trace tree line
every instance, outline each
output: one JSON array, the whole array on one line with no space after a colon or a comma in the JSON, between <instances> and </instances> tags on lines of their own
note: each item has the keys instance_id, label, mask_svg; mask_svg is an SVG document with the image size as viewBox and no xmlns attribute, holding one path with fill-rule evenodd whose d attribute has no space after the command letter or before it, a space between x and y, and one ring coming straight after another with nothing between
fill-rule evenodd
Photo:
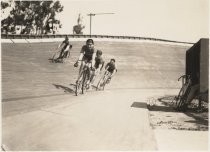
<instances>
[{"instance_id":1,"label":"tree line","mask_svg":"<svg viewBox=\"0 0 210 152\"><path fill-rule=\"evenodd\" d=\"M57 29L62 27L62 25L59 19L56 19L56 15L61 12L63 11L63 7L60 2L61 1L50 0L52 1L23 1L19 0L19 1L8 0L6 1L1 1L1 14L3 15L7 14L6 9L10 8L10 11L7 17L1 19L1 32L4 33L10 33L17 34L17 30L21 34L42 34L55 33Z\"/></svg>"}]
</instances>

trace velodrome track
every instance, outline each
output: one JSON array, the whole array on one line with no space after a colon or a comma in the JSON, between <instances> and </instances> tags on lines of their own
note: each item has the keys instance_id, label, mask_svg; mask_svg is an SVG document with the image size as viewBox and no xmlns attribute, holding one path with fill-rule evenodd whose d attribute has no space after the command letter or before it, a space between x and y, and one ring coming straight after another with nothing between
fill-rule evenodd
<instances>
[{"instance_id":1,"label":"velodrome track","mask_svg":"<svg viewBox=\"0 0 210 152\"><path fill-rule=\"evenodd\" d=\"M3 139L2 143L10 150L153 150L158 149L155 137L149 124L146 105L146 98L157 95L161 96L168 95L175 95L180 87L180 83L176 79L183 74L185 69L185 52L190 46L173 45L153 43L135 42L111 42L95 41L95 47L102 50L105 61L108 62L111 58L115 58L117 63L118 71L111 83L104 91L98 91L92 90L83 95L76 97L74 94L74 85L79 69L72 66L78 57L81 46L86 42L82 41L71 41L72 46L71 57L64 63L52 63L48 60L54 53L55 49L59 43L52 42L44 43L9 43L2 43L2 114L3 118L2 123L2 133Z\"/></svg>"}]
</instances>

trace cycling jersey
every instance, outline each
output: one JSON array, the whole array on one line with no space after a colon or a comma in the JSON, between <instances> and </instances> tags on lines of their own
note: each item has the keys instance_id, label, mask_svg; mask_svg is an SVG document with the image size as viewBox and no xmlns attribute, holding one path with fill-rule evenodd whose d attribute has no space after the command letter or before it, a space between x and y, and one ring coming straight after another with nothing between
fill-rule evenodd
<instances>
[{"instance_id":1,"label":"cycling jersey","mask_svg":"<svg viewBox=\"0 0 210 152\"><path fill-rule=\"evenodd\" d=\"M102 58L103 57L95 57L95 68L98 69L100 64L102 64L102 65L101 69L103 66L104 62Z\"/></svg>"},{"instance_id":2,"label":"cycling jersey","mask_svg":"<svg viewBox=\"0 0 210 152\"><path fill-rule=\"evenodd\" d=\"M65 40L61 43L65 45L63 47L62 50L63 51L68 47L66 46L70 45L70 42L67 40Z\"/></svg>"},{"instance_id":3,"label":"cycling jersey","mask_svg":"<svg viewBox=\"0 0 210 152\"><path fill-rule=\"evenodd\" d=\"M95 50L94 48L92 49L90 49L86 46L88 45L84 45L82 48L80 53L84 53L84 58L82 59L86 59L90 61L92 60L93 52L94 54Z\"/></svg>"},{"instance_id":4,"label":"cycling jersey","mask_svg":"<svg viewBox=\"0 0 210 152\"><path fill-rule=\"evenodd\" d=\"M105 68L109 67L108 68L107 70L112 73L113 73L113 72L116 68L115 64L114 64L110 62L108 63L107 64Z\"/></svg>"}]
</instances>

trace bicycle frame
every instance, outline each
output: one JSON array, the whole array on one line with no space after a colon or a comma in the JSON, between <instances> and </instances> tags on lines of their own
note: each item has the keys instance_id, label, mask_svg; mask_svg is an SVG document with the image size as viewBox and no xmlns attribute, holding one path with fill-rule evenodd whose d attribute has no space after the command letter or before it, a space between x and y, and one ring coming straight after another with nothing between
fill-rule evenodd
<instances>
[{"instance_id":1,"label":"bicycle frame","mask_svg":"<svg viewBox=\"0 0 210 152\"><path fill-rule=\"evenodd\" d=\"M182 77L182 86L177 97L176 95L174 99L175 101L175 106L177 107L174 107L178 110L185 110L186 106L187 103L186 103L188 95L190 91L191 87L191 79L189 75L185 75L181 76L178 80L179 81Z\"/></svg>"},{"instance_id":2,"label":"bicycle frame","mask_svg":"<svg viewBox=\"0 0 210 152\"><path fill-rule=\"evenodd\" d=\"M111 74L110 72L106 70L103 75L99 81L97 85L97 89L95 90L100 90L102 88L103 91L104 89L104 88L107 83L107 81Z\"/></svg>"},{"instance_id":3,"label":"bicycle frame","mask_svg":"<svg viewBox=\"0 0 210 152\"><path fill-rule=\"evenodd\" d=\"M90 80L90 66L91 62L84 61L85 64L84 65L80 74L78 81L76 85L76 89L75 91L76 97L79 93L81 88L82 93L83 95L86 89L87 84L86 84L89 77Z\"/></svg>"}]
</instances>

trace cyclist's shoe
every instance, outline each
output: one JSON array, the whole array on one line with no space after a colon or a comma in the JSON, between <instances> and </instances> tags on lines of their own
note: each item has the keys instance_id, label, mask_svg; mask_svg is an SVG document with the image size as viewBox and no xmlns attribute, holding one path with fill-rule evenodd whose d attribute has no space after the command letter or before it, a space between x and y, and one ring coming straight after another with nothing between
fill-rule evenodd
<instances>
[{"instance_id":1,"label":"cyclist's shoe","mask_svg":"<svg viewBox=\"0 0 210 152\"><path fill-rule=\"evenodd\" d=\"M90 84L87 84L86 87L86 89L90 89Z\"/></svg>"},{"instance_id":2,"label":"cyclist's shoe","mask_svg":"<svg viewBox=\"0 0 210 152\"><path fill-rule=\"evenodd\" d=\"M87 88L88 90L92 90L93 89L92 84L87 85L88 87Z\"/></svg>"},{"instance_id":3,"label":"cyclist's shoe","mask_svg":"<svg viewBox=\"0 0 210 152\"><path fill-rule=\"evenodd\" d=\"M91 66L90 69L90 70L95 71L96 69L95 68Z\"/></svg>"},{"instance_id":4,"label":"cyclist's shoe","mask_svg":"<svg viewBox=\"0 0 210 152\"><path fill-rule=\"evenodd\" d=\"M108 78L106 83L109 84L111 80L111 78Z\"/></svg>"},{"instance_id":5,"label":"cyclist's shoe","mask_svg":"<svg viewBox=\"0 0 210 152\"><path fill-rule=\"evenodd\" d=\"M79 61L75 62L74 67L78 67L79 63L77 62Z\"/></svg>"}]
</instances>

